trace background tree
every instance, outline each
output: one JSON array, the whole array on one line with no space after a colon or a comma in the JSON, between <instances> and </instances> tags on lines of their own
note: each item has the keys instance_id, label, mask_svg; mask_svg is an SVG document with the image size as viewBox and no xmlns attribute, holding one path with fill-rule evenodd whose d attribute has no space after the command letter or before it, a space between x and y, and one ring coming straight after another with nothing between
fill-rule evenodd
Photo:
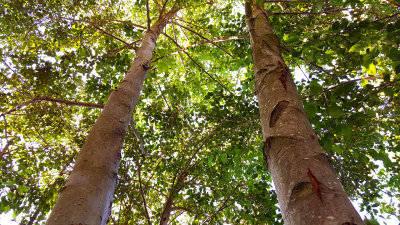
<instances>
[{"instance_id":1,"label":"background tree","mask_svg":"<svg viewBox=\"0 0 400 225\"><path fill-rule=\"evenodd\" d=\"M164 35L160 36L143 92L134 113L137 131L143 138L146 154L139 153L139 142L130 131L124 142L118 180L110 223L147 223L145 208L152 223L159 223L168 198L174 194L174 204L170 209L170 223L243 223L256 224L281 222L271 181L262 159L262 141L255 100L249 41L243 38L247 33L241 2L215 1L211 4L200 4L185 8L163 31L177 43ZM378 1L358 1L336 2L313 1L309 2L275 2L266 4L266 10L272 13L271 22L282 42L284 57L291 69L307 71L308 80L298 81L299 93L305 101L305 107L320 141L330 157L346 190L353 199L363 199L361 207L372 216L396 215L399 182L398 177L398 107L397 56L399 31L396 6ZM12 2L1 5L1 36L2 72L1 112L6 112L38 96L80 102L104 104L108 96L128 70L135 53L126 42L138 46L147 24L146 1L136 1L131 4L115 1L71 3L23 1ZM8 114L2 114L2 139L1 182L2 191L0 208L2 212L12 211L22 223L43 223L70 171L77 153L100 110L63 104L52 101L36 101ZM149 1L151 21L157 21L161 1ZM182 188L175 181L184 171L186 164L189 172ZM366 74L372 61L377 74ZM229 52L230 56L211 42ZM381 199L385 192L390 198Z\"/></svg>"}]
</instances>

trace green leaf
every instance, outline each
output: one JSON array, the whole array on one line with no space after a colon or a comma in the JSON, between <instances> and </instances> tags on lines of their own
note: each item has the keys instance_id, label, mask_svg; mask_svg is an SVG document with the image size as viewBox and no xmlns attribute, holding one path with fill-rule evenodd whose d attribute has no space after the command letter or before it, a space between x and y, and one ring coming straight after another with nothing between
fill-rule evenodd
<instances>
[{"instance_id":1,"label":"green leaf","mask_svg":"<svg viewBox=\"0 0 400 225\"><path fill-rule=\"evenodd\" d=\"M364 50L364 46L359 43L358 43L354 45L349 49L349 52L359 52L363 50Z\"/></svg>"},{"instance_id":2,"label":"green leaf","mask_svg":"<svg viewBox=\"0 0 400 225\"><path fill-rule=\"evenodd\" d=\"M207 164L210 168L212 166L213 162L213 158L214 157L210 156L207 161Z\"/></svg>"},{"instance_id":3,"label":"green leaf","mask_svg":"<svg viewBox=\"0 0 400 225\"><path fill-rule=\"evenodd\" d=\"M368 85L368 80L363 78L362 77L360 84L361 82L362 87L366 87L364 86Z\"/></svg>"},{"instance_id":4,"label":"green leaf","mask_svg":"<svg viewBox=\"0 0 400 225\"><path fill-rule=\"evenodd\" d=\"M27 186L21 185L17 187L18 193L22 194L23 193L27 192L28 189Z\"/></svg>"},{"instance_id":5,"label":"green leaf","mask_svg":"<svg viewBox=\"0 0 400 225\"><path fill-rule=\"evenodd\" d=\"M295 45L300 43L301 41L299 36L295 35L290 35L292 36L286 35L285 35L283 39L286 45Z\"/></svg>"},{"instance_id":6,"label":"green leaf","mask_svg":"<svg viewBox=\"0 0 400 225\"><path fill-rule=\"evenodd\" d=\"M331 106L329 108L329 113L332 117L337 118L343 116L344 114L343 110L339 107L335 105Z\"/></svg>"},{"instance_id":7,"label":"green leaf","mask_svg":"<svg viewBox=\"0 0 400 225\"><path fill-rule=\"evenodd\" d=\"M370 75L375 75L377 71L376 72L376 68L374 64L372 63L370 63L368 67L369 68L363 67L363 72L364 72Z\"/></svg>"},{"instance_id":8,"label":"green leaf","mask_svg":"<svg viewBox=\"0 0 400 225\"><path fill-rule=\"evenodd\" d=\"M314 102L304 102L304 107L307 114L310 119L314 118L316 114L318 111L316 106Z\"/></svg>"},{"instance_id":9,"label":"green leaf","mask_svg":"<svg viewBox=\"0 0 400 225\"><path fill-rule=\"evenodd\" d=\"M388 55L389 58L394 61L400 61L400 50L396 48L390 48Z\"/></svg>"},{"instance_id":10,"label":"green leaf","mask_svg":"<svg viewBox=\"0 0 400 225\"><path fill-rule=\"evenodd\" d=\"M311 94L316 95L320 95L318 94L322 93L323 89L321 85L320 85L316 79L313 79L310 84L310 90Z\"/></svg>"},{"instance_id":11,"label":"green leaf","mask_svg":"<svg viewBox=\"0 0 400 225\"><path fill-rule=\"evenodd\" d=\"M226 164L227 162L227 158L226 154L221 154L220 157L222 163Z\"/></svg>"}]
</instances>

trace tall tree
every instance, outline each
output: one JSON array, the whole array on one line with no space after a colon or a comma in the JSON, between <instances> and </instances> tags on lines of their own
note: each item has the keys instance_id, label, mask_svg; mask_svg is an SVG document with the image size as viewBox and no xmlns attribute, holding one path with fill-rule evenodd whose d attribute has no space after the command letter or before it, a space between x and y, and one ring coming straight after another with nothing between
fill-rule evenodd
<instances>
[{"instance_id":1,"label":"tall tree","mask_svg":"<svg viewBox=\"0 0 400 225\"><path fill-rule=\"evenodd\" d=\"M72 172L69 177L67 182L62 190L46 224L107 224L109 219L114 191L117 180L117 175L121 157L121 149L128 125L131 123L133 110L138 101L141 90L149 68L151 63L152 54L156 45L156 41L167 23L175 14L179 10L178 6L174 5L168 12L164 7L161 11L159 19L152 25L148 16L148 29L143 36L141 45L137 50L135 59L125 77L118 86L110 95L99 117L90 132L77 158Z\"/></svg>"},{"instance_id":2,"label":"tall tree","mask_svg":"<svg viewBox=\"0 0 400 225\"><path fill-rule=\"evenodd\" d=\"M263 155L276 188L278 199L285 223L290 225L311 224L341 224L350 223L363 224L362 220L352 205L341 185L335 172L329 162L328 157L323 151L313 130L298 94L289 69L282 58L280 44L269 22L268 15L264 8L264 3L257 4L255 0L245 2L246 12L246 19L248 26L253 53L255 81L255 93L259 103L261 124L264 144Z\"/></svg>"}]
</instances>

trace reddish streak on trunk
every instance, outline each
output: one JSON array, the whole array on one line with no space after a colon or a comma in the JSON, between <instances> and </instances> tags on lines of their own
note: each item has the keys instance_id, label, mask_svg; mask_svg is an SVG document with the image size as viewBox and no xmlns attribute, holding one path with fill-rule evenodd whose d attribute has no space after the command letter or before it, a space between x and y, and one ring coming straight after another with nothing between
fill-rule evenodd
<instances>
[{"instance_id":1,"label":"reddish streak on trunk","mask_svg":"<svg viewBox=\"0 0 400 225\"><path fill-rule=\"evenodd\" d=\"M307 174L310 179L313 186L314 191L316 191L317 195L321 201L322 202L323 202L322 200L322 196L321 191L319 185L319 183L315 176L314 176L309 168L308 167L308 171Z\"/></svg>"}]
</instances>

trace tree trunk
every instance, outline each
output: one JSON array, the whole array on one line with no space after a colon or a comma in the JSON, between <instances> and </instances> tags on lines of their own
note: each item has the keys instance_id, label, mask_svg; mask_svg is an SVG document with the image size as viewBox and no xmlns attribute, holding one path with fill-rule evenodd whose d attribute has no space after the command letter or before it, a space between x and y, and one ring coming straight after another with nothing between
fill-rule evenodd
<instances>
[{"instance_id":1,"label":"tree trunk","mask_svg":"<svg viewBox=\"0 0 400 225\"><path fill-rule=\"evenodd\" d=\"M119 85L110 95L100 115L95 124L92 128L78 156L73 170L66 184L62 189L58 197L58 201L53 209L51 214L46 223L48 225L79 225L77 224L93 225L106 224L111 212L111 207L117 176L118 168L121 157L121 149L128 125L131 119L134 107L138 101L139 97L149 66L156 41L169 19L175 14L177 10L173 9L164 15L153 25L149 29L143 37L141 46L137 50L135 58L123 81Z\"/></svg>"},{"instance_id":2,"label":"tree trunk","mask_svg":"<svg viewBox=\"0 0 400 225\"><path fill-rule=\"evenodd\" d=\"M259 104L264 146L263 154L276 189L279 203L285 225L322 225L363 224L362 220L350 202L328 160L320 146L306 114L289 70L282 57L278 39L274 33L263 5L256 5L255 1L245 2L246 10L246 17L251 41L255 80L255 91Z\"/></svg>"}]
</instances>

